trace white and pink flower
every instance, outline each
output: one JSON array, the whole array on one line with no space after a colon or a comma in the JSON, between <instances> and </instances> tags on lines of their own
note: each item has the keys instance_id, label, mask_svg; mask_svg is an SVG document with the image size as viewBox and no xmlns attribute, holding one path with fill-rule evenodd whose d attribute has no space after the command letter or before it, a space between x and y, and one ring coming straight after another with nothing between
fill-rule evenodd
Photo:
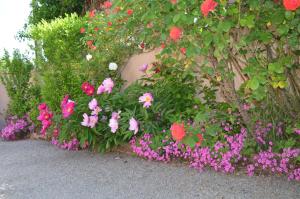
<instances>
[{"instance_id":1,"label":"white and pink flower","mask_svg":"<svg viewBox=\"0 0 300 199\"><path fill-rule=\"evenodd\" d=\"M129 129L130 131L134 131L134 135L135 133L136 135L139 130L139 126L138 121L134 118L132 117L129 122L129 126L130 124Z\"/></svg>"},{"instance_id":2,"label":"white and pink flower","mask_svg":"<svg viewBox=\"0 0 300 199\"><path fill-rule=\"evenodd\" d=\"M139 101L140 103L144 103L143 106L143 107L148 108L152 105L153 99L153 97L151 93L144 93L143 95L139 97Z\"/></svg>"}]
</instances>

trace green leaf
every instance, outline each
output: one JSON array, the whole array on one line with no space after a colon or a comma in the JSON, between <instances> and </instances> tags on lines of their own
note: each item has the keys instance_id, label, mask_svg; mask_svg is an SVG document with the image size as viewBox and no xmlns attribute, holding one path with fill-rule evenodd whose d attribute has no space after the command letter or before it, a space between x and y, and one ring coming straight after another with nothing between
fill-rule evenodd
<instances>
[{"instance_id":1,"label":"green leaf","mask_svg":"<svg viewBox=\"0 0 300 199\"><path fill-rule=\"evenodd\" d=\"M271 63L268 65L268 69L271 73L272 72L280 74L284 72L284 68L280 63L276 62L277 63Z\"/></svg>"},{"instance_id":2,"label":"green leaf","mask_svg":"<svg viewBox=\"0 0 300 199\"><path fill-rule=\"evenodd\" d=\"M258 82L257 78L252 78L254 79L249 80L247 84L247 86L253 90L254 90L258 89L259 85L259 80Z\"/></svg>"}]
</instances>

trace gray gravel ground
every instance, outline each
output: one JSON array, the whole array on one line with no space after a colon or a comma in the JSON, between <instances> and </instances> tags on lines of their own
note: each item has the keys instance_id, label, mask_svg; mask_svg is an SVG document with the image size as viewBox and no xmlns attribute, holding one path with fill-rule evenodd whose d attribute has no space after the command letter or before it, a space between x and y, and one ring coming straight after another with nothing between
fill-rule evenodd
<instances>
[{"instance_id":1,"label":"gray gravel ground","mask_svg":"<svg viewBox=\"0 0 300 199\"><path fill-rule=\"evenodd\" d=\"M242 175L227 175L211 171L207 171L200 173L183 165L169 164L155 162L151 162L123 154L114 153L106 154L95 154L86 151L76 152L63 151L52 146L48 143L43 141L38 141L24 140L26 141L8 142L0 142L0 199L42 199L46 198L53 199L76 198L124 199L122 198L137 199L153 199L157 198L161 199L176 198L184 199L193 198L199 198L203 199L210 198L216 199L247 198L271 199L280 198L285 199L300 198L300 183L287 181L285 177L249 177Z\"/></svg>"}]
</instances>

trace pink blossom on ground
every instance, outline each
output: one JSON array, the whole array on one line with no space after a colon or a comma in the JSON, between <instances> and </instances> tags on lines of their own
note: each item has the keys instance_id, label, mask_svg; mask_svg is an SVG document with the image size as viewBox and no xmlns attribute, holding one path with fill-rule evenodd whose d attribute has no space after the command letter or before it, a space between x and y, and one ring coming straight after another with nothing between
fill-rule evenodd
<instances>
[{"instance_id":1,"label":"pink blossom on ground","mask_svg":"<svg viewBox=\"0 0 300 199\"><path fill-rule=\"evenodd\" d=\"M139 101L140 103L144 103L143 106L143 107L148 108L152 105L153 99L153 97L151 93L144 93L143 95L139 97Z\"/></svg>"},{"instance_id":2,"label":"pink blossom on ground","mask_svg":"<svg viewBox=\"0 0 300 199\"><path fill-rule=\"evenodd\" d=\"M296 129L295 132L296 134L300 135L300 129Z\"/></svg>"},{"instance_id":3,"label":"pink blossom on ground","mask_svg":"<svg viewBox=\"0 0 300 199\"><path fill-rule=\"evenodd\" d=\"M130 131L134 131L134 134L138 134L137 133L139 129L138 125L138 121L133 118L131 118L129 122L129 126L130 124L129 129Z\"/></svg>"}]
</instances>

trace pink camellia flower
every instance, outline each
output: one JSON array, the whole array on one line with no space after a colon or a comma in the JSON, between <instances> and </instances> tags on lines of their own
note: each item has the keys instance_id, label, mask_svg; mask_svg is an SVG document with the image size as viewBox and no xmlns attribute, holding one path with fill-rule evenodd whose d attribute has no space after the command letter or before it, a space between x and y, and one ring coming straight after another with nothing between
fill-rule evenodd
<instances>
[{"instance_id":1,"label":"pink camellia flower","mask_svg":"<svg viewBox=\"0 0 300 199\"><path fill-rule=\"evenodd\" d=\"M201 5L201 11L202 13L205 17L208 16L209 12L214 11L215 7L219 4L213 0L205 0Z\"/></svg>"},{"instance_id":2,"label":"pink camellia flower","mask_svg":"<svg viewBox=\"0 0 300 199\"><path fill-rule=\"evenodd\" d=\"M94 110L98 105L98 103L96 99L95 98L91 100L88 105L90 110Z\"/></svg>"},{"instance_id":3,"label":"pink camellia flower","mask_svg":"<svg viewBox=\"0 0 300 199\"><path fill-rule=\"evenodd\" d=\"M139 101L140 103L144 103L143 106L143 107L148 108L152 105L153 99L153 97L151 93L144 93L143 95L139 97Z\"/></svg>"},{"instance_id":4,"label":"pink camellia flower","mask_svg":"<svg viewBox=\"0 0 300 199\"><path fill-rule=\"evenodd\" d=\"M75 106L75 102L70 100L68 100L68 101L65 105L62 110L63 116L64 118L68 118L69 117L73 114Z\"/></svg>"},{"instance_id":5,"label":"pink camellia flower","mask_svg":"<svg viewBox=\"0 0 300 199\"><path fill-rule=\"evenodd\" d=\"M143 64L140 68L139 70L142 72L146 72L148 68L148 64Z\"/></svg>"},{"instance_id":6,"label":"pink camellia flower","mask_svg":"<svg viewBox=\"0 0 300 199\"><path fill-rule=\"evenodd\" d=\"M105 92L110 93L111 93L114 86L114 83L112 79L110 78L106 78L99 87L97 91L97 94L101 94Z\"/></svg>"},{"instance_id":7,"label":"pink camellia flower","mask_svg":"<svg viewBox=\"0 0 300 199\"><path fill-rule=\"evenodd\" d=\"M89 117L89 126L90 128L94 128L96 125L98 121L98 116L97 115L93 115Z\"/></svg>"},{"instance_id":8,"label":"pink camellia flower","mask_svg":"<svg viewBox=\"0 0 300 199\"><path fill-rule=\"evenodd\" d=\"M98 106L92 111L91 115L98 115L100 111L101 113L102 109Z\"/></svg>"},{"instance_id":9,"label":"pink camellia flower","mask_svg":"<svg viewBox=\"0 0 300 199\"><path fill-rule=\"evenodd\" d=\"M47 103L41 103L38 107L39 111L47 110L48 108L46 104Z\"/></svg>"},{"instance_id":10,"label":"pink camellia flower","mask_svg":"<svg viewBox=\"0 0 300 199\"><path fill-rule=\"evenodd\" d=\"M83 115L83 121L81 123L82 127L83 126L89 127L89 122L90 124L89 117L85 112Z\"/></svg>"},{"instance_id":11,"label":"pink camellia flower","mask_svg":"<svg viewBox=\"0 0 300 199\"><path fill-rule=\"evenodd\" d=\"M134 131L134 134L138 134L137 133L139 129L138 125L138 121L136 120L132 117L129 122L129 126L130 124L129 129L130 131Z\"/></svg>"}]
</instances>

